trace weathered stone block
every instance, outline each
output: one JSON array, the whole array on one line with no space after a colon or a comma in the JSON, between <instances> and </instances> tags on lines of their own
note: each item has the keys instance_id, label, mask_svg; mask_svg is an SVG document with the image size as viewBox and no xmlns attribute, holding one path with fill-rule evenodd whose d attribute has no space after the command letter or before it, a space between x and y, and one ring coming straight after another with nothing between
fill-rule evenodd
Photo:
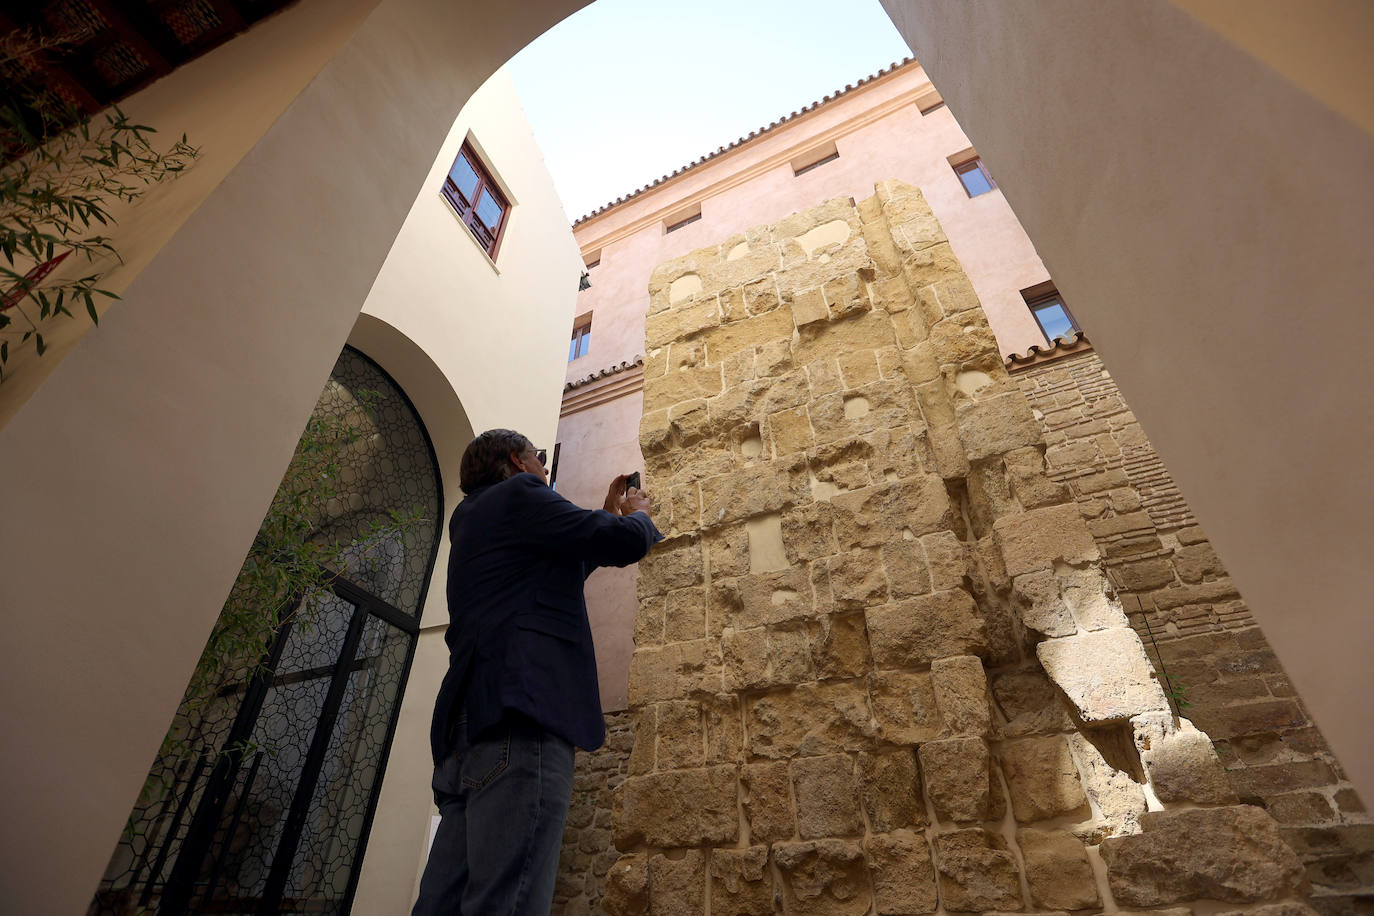
<instances>
[{"instance_id":1,"label":"weathered stone block","mask_svg":"<svg viewBox=\"0 0 1374 916\"><path fill-rule=\"evenodd\" d=\"M955 412L960 437L969 460L979 460L1019 448L1036 445L1043 441L1040 425L1036 420L1024 395L1018 389L975 401L963 400L956 405Z\"/></svg>"},{"instance_id":2,"label":"weathered stone block","mask_svg":"<svg viewBox=\"0 0 1374 916\"><path fill-rule=\"evenodd\" d=\"M961 364L999 351L996 339L986 322L971 320L970 316L979 314L975 312L966 312L956 318L945 318L930 327L929 337L937 359L943 364ZM1022 397L1025 412L1029 417L1030 409Z\"/></svg>"},{"instance_id":3,"label":"weathered stone block","mask_svg":"<svg viewBox=\"0 0 1374 916\"><path fill-rule=\"evenodd\" d=\"M1299 859L1283 841L1274 820L1261 809L1249 805L1146 813L1141 819L1143 834L1105 839L1100 846L1111 890L1118 904L1135 907L1150 907L1201 899L1252 903L1303 895L1309 888Z\"/></svg>"},{"instance_id":4,"label":"weathered stone block","mask_svg":"<svg viewBox=\"0 0 1374 916\"><path fill-rule=\"evenodd\" d=\"M1074 704L1081 721L1091 724L1121 721L1141 713L1168 710L1168 705L1137 635L1133 630L1123 627L1044 641L1037 645L1037 654L1048 675Z\"/></svg>"},{"instance_id":5,"label":"weathered stone block","mask_svg":"<svg viewBox=\"0 0 1374 916\"><path fill-rule=\"evenodd\" d=\"M615 791L613 820L616 847L622 849L641 843L666 848L732 843L737 841L739 832L737 775L735 766L718 766L701 769L680 770L628 778Z\"/></svg>"},{"instance_id":6,"label":"weathered stone block","mask_svg":"<svg viewBox=\"0 0 1374 916\"><path fill-rule=\"evenodd\" d=\"M886 602L888 594L887 580L881 553L877 548L853 550L828 559L827 564L835 608L839 610L859 610Z\"/></svg>"},{"instance_id":7,"label":"weathered stone block","mask_svg":"<svg viewBox=\"0 0 1374 916\"><path fill-rule=\"evenodd\" d=\"M702 524L707 527L742 521L753 516L780 511L797 499L798 494L792 490L785 466L774 463L757 467L744 468L730 473L702 480Z\"/></svg>"},{"instance_id":8,"label":"weathered stone block","mask_svg":"<svg viewBox=\"0 0 1374 916\"><path fill-rule=\"evenodd\" d=\"M938 904L935 873L929 846L924 836L908 830L899 830L889 833L877 833L869 836L864 843L873 885L875 911L878 916L918 916L935 912Z\"/></svg>"},{"instance_id":9,"label":"weathered stone block","mask_svg":"<svg viewBox=\"0 0 1374 916\"><path fill-rule=\"evenodd\" d=\"M937 818L942 821L965 824L991 820L1001 816L1001 793L995 792L990 767L990 754L986 742L980 738L955 738L929 742L921 745L918 751L926 798L930 801Z\"/></svg>"},{"instance_id":10,"label":"weathered stone block","mask_svg":"<svg viewBox=\"0 0 1374 916\"><path fill-rule=\"evenodd\" d=\"M664 640L668 642L677 642L704 638L706 634L706 589L700 586L671 590L667 596L664 620Z\"/></svg>"},{"instance_id":11,"label":"weathered stone block","mask_svg":"<svg viewBox=\"0 0 1374 916\"><path fill-rule=\"evenodd\" d=\"M1059 575L1064 601L1082 629L1097 630L1126 626L1128 622L1120 603L1111 597L1107 581L1097 569L1091 569L1081 572L1063 573Z\"/></svg>"},{"instance_id":12,"label":"weathered stone block","mask_svg":"<svg viewBox=\"0 0 1374 916\"><path fill-rule=\"evenodd\" d=\"M675 371L665 378L656 380L645 386L645 412L671 407L686 400L714 397L722 392L722 379L720 367L716 366Z\"/></svg>"},{"instance_id":13,"label":"weathered stone block","mask_svg":"<svg viewBox=\"0 0 1374 916\"><path fill-rule=\"evenodd\" d=\"M645 916L648 912L650 896L648 864L647 857L642 854L636 853L621 856L608 872L601 904L611 916Z\"/></svg>"},{"instance_id":14,"label":"weathered stone block","mask_svg":"<svg viewBox=\"0 0 1374 916\"><path fill-rule=\"evenodd\" d=\"M1001 728L1002 737L1012 738L1047 732L1061 732L1072 726L1069 716L1053 685L1038 668L998 673L992 680L992 691L997 704L1007 721Z\"/></svg>"},{"instance_id":15,"label":"weathered stone block","mask_svg":"<svg viewBox=\"0 0 1374 916\"><path fill-rule=\"evenodd\" d=\"M945 910L954 912L1021 911L1024 906L1020 892L1019 875L1015 859L1000 835L974 828L936 835L936 853L940 893Z\"/></svg>"},{"instance_id":16,"label":"weathered stone block","mask_svg":"<svg viewBox=\"0 0 1374 916\"><path fill-rule=\"evenodd\" d=\"M1038 907L1051 910L1076 910L1101 906L1101 901L1083 843L1069 832L1058 830L1021 829L1017 833L1017 841L1022 853L1032 901Z\"/></svg>"},{"instance_id":17,"label":"weathered stone block","mask_svg":"<svg viewBox=\"0 0 1374 916\"><path fill-rule=\"evenodd\" d=\"M872 307L865 285L856 273L849 273L828 281L822 286L832 317L838 319L849 315L866 311Z\"/></svg>"},{"instance_id":18,"label":"weathered stone block","mask_svg":"<svg viewBox=\"0 0 1374 916\"><path fill-rule=\"evenodd\" d=\"M880 665L890 667L909 667L925 665L937 658L959 655L986 655L988 651L988 636L985 622L971 596L961 589L951 589L909 599L889 605L869 608L865 611L874 661Z\"/></svg>"},{"instance_id":19,"label":"weathered stone block","mask_svg":"<svg viewBox=\"0 0 1374 916\"><path fill-rule=\"evenodd\" d=\"M936 738L943 727L936 704L930 674L921 672L875 671L868 677L868 684L874 717L883 740L896 744L913 745Z\"/></svg>"},{"instance_id":20,"label":"weathered stone block","mask_svg":"<svg viewBox=\"0 0 1374 916\"><path fill-rule=\"evenodd\" d=\"M1082 768L1083 787L1088 797L1101 815L1102 823L1094 832L1095 837L1138 833L1140 819L1147 807L1144 791L1132 776L1109 763L1098 748L1081 734L1069 735L1070 745Z\"/></svg>"},{"instance_id":21,"label":"weathered stone block","mask_svg":"<svg viewBox=\"0 0 1374 916\"><path fill-rule=\"evenodd\" d=\"M942 737L986 737L991 731L990 699L987 680L981 660L973 656L956 656L933 661L931 672L936 702L943 725Z\"/></svg>"},{"instance_id":22,"label":"weathered stone block","mask_svg":"<svg viewBox=\"0 0 1374 916\"><path fill-rule=\"evenodd\" d=\"M966 574L966 568L964 546L953 532L946 530L925 535L919 539L926 554L926 561L930 570L932 586L935 590L958 588L962 585Z\"/></svg>"},{"instance_id":23,"label":"weathered stone block","mask_svg":"<svg viewBox=\"0 0 1374 916\"><path fill-rule=\"evenodd\" d=\"M867 691L859 684L841 682L815 685L802 685L791 690L779 690L747 701L749 752L756 757L782 759L803 755L812 756L866 748L871 740L874 727L868 705Z\"/></svg>"},{"instance_id":24,"label":"weathered stone block","mask_svg":"<svg viewBox=\"0 0 1374 916\"><path fill-rule=\"evenodd\" d=\"M1169 713L1158 713L1133 718L1135 742L1156 795L1163 802L1192 802L1200 804L1235 804L1237 799L1225 770L1208 737L1183 720L1184 727L1175 728Z\"/></svg>"},{"instance_id":25,"label":"weathered stone block","mask_svg":"<svg viewBox=\"0 0 1374 916\"><path fill-rule=\"evenodd\" d=\"M830 316L821 288L813 288L792 293L789 298L793 319L797 328L805 327L814 323L828 321Z\"/></svg>"},{"instance_id":26,"label":"weathered stone block","mask_svg":"<svg viewBox=\"0 0 1374 916\"><path fill-rule=\"evenodd\" d=\"M752 841L765 843L793 837L796 827L791 798L791 789L786 761L747 764L741 768L742 804Z\"/></svg>"},{"instance_id":27,"label":"weathered stone block","mask_svg":"<svg viewBox=\"0 0 1374 916\"><path fill-rule=\"evenodd\" d=\"M804 629L783 629L759 627L740 631L726 630L721 640L725 690L736 691L778 686L788 686L814 679L810 648L811 644L809 633Z\"/></svg>"},{"instance_id":28,"label":"weathered stone block","mask_svg":"<svg viewBox=\"0 0 1374 916\"><path fill-rule=\"evenodd\" d=\"M1000 753L1003 769L1009 786L1014 814L1019 822L1026 823L1061 816L1086 818L1090 812L1067 741L1062 735L1040 738L1030 738L1003 743Z\"/></svg>"},{"instance_id":29,"label":"weathered stone block","mask_svg":"<svg viewBox=\"0 0 1374 916\"><path fill-rule=\"evenodd\" d=\"M825 839L800 842L773 844L771 857L782 875L784 912L798 916L863 916L872 904L872 894L862 849L857 841Z\"/></svg>"},{"instance_id":30,"label":"weathered stone block","mask_svg":"<svg viewBox=\"0 0 1374 916\"><path fill-rule=\"evenodd\" d=\"M704 726L700 705L692 701L679 701L659 704L657 708L657 740L656 769L663 770L701 766L704 762Z\"/></svg>"},{"instance_id":31,"label":"weathered stone block","mask_svg":"<svg viewBox=\"0 0 1374 916\"><path fill-rule=\"evenodd\" d=\"M869 350L865 350L838 355L838 361L846 389L854 389L880 379L880 374L876 352Z\"/></svg>"},{"instance_id":32,"label":"weathered stone block","mask_svg":"<svg viewBox=\"0 0 1374 916\"><path fill-rule=\"evenodd\" d=\"M769 847L761 845L742 849L714 849L710 850L711 908L712 916L754 916L771 912L774 893L772 877L767 867Z\"/></svg>"},{"instance_id":33,"label":"weathered stone block","mask_svg":"<svg viewBox=\"0 0 1374 916\"><path fill-rule=\"evenodd\" d=\"M641 598L665 594L671 589L694 585L702 581L704 572L701 547L696 537L683 537L663 542L638 564L638 593Z\"/></svg>"},{"instance_id":34,"label":"weathered stone block","mask_svg":"<svg viewBox=\"0 0 1374 916\"><path fill-rule=\"evenodd\" d=\"M701 700L706 728L706 762L710 764L733 763L742 758L743 750L742 712L739 698L733 695L723 694L705 698Z\"/></svg>"},{"instance_id":35,"label":"weathered stone block","mask_svg":"<svg viewBox=\"0 0 1374 916\"><path fill-rule=\"evenodd\" d=\"M703 639L657 647L647 647L636 651L631 661L629 676L629 698L632 705L683 698L699 692L719 693L721 688L721 662L719 645L715 640Z\"/></svg>"},{"instance_id":36,"label":"weathered stone block","mask_svg":"<svg viewBox=\"0 0 1374 916\"><path fill-rule=\"evenodd\" d=\"M679 858L669 858L663 855L655 855L649 858L650 916L698 916L705 911L706 875L706 856L701 850L688 850Z\"/></svg>"},{"instance_id":37,"label":"weathered stone block","mask_svg":"<svg viewBox=\"0 0 1374 916\"><path fill-rule=\"evenodd\" d=\"M931 574L926 559L926 554L921 542L914 540L895 540L881 547L882 560L893 597L898 599L926 594L931 591Z\"/></svg>"},{"instance_id":38,"label":"weathered stone block","mask_svg":"<svg viewBox=\"0 0 1374 916\"><path fill-rule=\"evenodd\" d=\"M866 627L862 613L822 616L813 626L812 657L817 677L822 679L855 677L864 676L871 668L871 655L869 651Z\"/></svg>"},{"instance_id":39,"label":"weathered stone block","mask_svg":"<svg viewBox=\"0 0 1374 916\"><path fill-rule=\"evenodd\" d=\"M1078 631L1073 618L1061 595L1058 577L1048 568L1020 574L1013 579L1013 601L1022 622L1027 628L1047 636L1068 636Z\"/></svg>"},{"instance_id":40,"label":"weathered stone block","mask_svg":"<svg viewBox=\"0 0 1374 916\"><path fill-rule=\"evenodd\" d=\"M818 503L796 508L785 515L781 522L784 549L788 562L794 564L834 554L838 550L834 537L832 523L832 507L827 503ZM712 570L716 575L716 567L713 555ZM728 572L721 575L735 575Z\"/></svg>"},{"instance_id":41,"label":"weathered stone block","mask_svg":"<svg viewBox=\"0 0 1374 916\"><path fill-rule=\"evenodd\" d=\"M799 328L800 337L794 346L794 358L803 365L823 356L865 350L871 350L895 344L895 338L890 320L884 313L874 312L863 313L828 323L812 323Z\"/></svg>"},{"instance_id":42,"label":"weathered stone block","mask_svg":"<svg viewBox=\"0 0 1374 916\"><path fill-rule=\"evenodd\" d=\"M997 519L993 527L994 538L1002 553L1007 574L1013 577L1040 569L1052 568L1056 559L1070 563L1080 563L1098 559L1099 553L1075 503L1038 509Z\"/></svg>"},{"instance_id":43,"label":"weathered stone block","mask_svg":"<svg viewBox=\"0 0 1374 916\"><path fill-rule=\"evenodd\" d=\"M861 752L857 758L857 771L863 804L871 830L880 833L915 826L923 826L927 820L921 795L915 754L909 747L879 752Z\"/></svg>"},{"instance_id":44,"label":"weathered stone block","mask_svg":"<svg viewBox=\"0 0 1374 916\"><path fill-rule=\"evenodd\" d=\"M651 347L660 347L678 340L693 336L708 328L720 325L720 312L717 299L713 296L702 300L688 303L676 308L663 311L646 317L646 346Z\"/></svg>"},{"instance_id":45,"label":"weathered stone block","mask_svg":"<svg viewBox=\"0 0 1374 916\"><path fill-rule=\"evenodd\" d=\"M712 328L700 335L699 340L705 344L710 364L721 364L735 354L748 351L776 340L790 338L793 326L793 320L790 310L778 309L760 316Z\"/></svg>"},{"instance_id":46,"label":"weathered stone block","mask_svg":"<svg viewBox=\"0 0 1374 916\"><path fill-rule=\"evenodd\" d=\"M808 408L803 405L774 413L768 417L768 437L773 449L773 454L779 456L792 453L803 452L815 442Z\"/></svg>"},{"instance_id":47,"label":"weathered stone block","mask_svg":"<svg viewBox=\"0 0 1374 916\"><path fill-rule=\"evenodd\" d=\"M806 567L799 566L788 569L741 576L737 578L713 577L708 616L712 624L741 630L753 627L808 619L814 616L813 588Z\"/></svg>"},{"instance_id":48,"label":"weathered stone block","mask_svg":"<svg viewBox=\"0 0 1374 916\"><path fill-rule=\"evenodd\" d=\"M805 839L862 834L864 829L854 771L854 760L845 753L818 757L805 757L794 760L791 765L794 794L797 808L797 823L800 836Z\"/></svg>"}]
</instances>

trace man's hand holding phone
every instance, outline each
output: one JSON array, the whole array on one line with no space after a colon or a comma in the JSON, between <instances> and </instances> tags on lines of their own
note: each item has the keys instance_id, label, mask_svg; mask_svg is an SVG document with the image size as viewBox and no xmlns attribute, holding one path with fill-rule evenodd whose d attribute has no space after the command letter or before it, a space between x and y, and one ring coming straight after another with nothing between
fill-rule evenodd
<instances>
[{"instance_id":1,"label":"man's hand holding phone","mask_svg":"<svg viewBox=\"0 0 1374 916\"><path fill-rule=\"evenodd\" d=\"M642 481L640 472L636 471L630 474L617 475L610 484L604 506L605 510L618 515L627 515L637 511L650 512L651 504L648 492L641 487Z\"/></svg>"}]
</instances>

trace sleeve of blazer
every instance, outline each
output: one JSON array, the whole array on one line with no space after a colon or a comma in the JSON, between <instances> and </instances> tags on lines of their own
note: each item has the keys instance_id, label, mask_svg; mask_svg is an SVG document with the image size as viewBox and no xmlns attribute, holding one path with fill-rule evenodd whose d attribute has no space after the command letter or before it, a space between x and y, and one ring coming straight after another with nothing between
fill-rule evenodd
<instances>
[{"instance_id":1,"label":"sleeve of blazer","mask_svg":"<svg viewBox=\"0 0 1374 916\"><path fill-rule=\"evenodd\" d=\"M623 567L639 561L662 536L646 513L638 512L621 517L604 510L588 510L577 506L547 487L533 475L521 475L525 480L520 484L520 529L528 533L532 543L562 556L582 560L588 567L603 566Z\"/></svg>"}]
</instances>

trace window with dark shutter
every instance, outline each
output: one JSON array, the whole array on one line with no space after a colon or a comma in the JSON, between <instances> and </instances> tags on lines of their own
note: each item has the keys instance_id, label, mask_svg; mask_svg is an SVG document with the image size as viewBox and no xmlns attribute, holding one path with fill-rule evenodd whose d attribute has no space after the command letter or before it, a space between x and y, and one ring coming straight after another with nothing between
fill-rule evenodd
<instances>
[{"instance_id":1,"label":"window with dark shutter","mask_svg":"<svg viewBox=\"0 0 1374 916\"><path fill-rule=\"evenodd\" d=\"M492 259L496 258L511 206L469 142L464 142L457 157L444 182L443 193L478 242Z\"/></svg>"}]
</instances>

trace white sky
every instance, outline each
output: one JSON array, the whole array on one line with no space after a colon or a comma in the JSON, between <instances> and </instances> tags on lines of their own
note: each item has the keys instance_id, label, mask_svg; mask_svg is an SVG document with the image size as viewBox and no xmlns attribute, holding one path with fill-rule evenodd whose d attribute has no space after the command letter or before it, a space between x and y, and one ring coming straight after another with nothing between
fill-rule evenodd
<instances>
[{"instance_id":1,"label":"white sky","mask_svg":"<svg viewBox=\"0 0 1374 916\"><path fill-rule=\"evenodd\" d=\"M508 67L569 218L573 220L763 126L911 54L877 0L642 0L598 0L536 39L513 58Z\"/></svg>"}]
</instances>

